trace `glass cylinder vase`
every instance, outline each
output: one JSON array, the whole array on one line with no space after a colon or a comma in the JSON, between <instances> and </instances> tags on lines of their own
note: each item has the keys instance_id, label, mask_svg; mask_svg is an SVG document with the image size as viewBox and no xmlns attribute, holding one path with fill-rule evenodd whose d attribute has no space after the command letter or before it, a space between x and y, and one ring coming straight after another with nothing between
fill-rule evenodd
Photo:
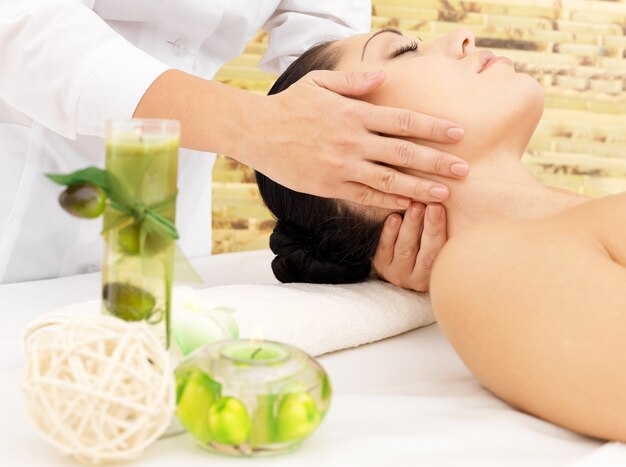
<instances>
[{"instance_id":1,"label":"glass cylinder vase","mask_svg":"<svg viewBox=\"0 0 626 467\"><path fill-rule=\"evenodd\" d=\"M103 221L104 255L102 275L102 312L130 321L146 321L161 340L166 349L170 347L170 322L175 238L166 234L154 223L163 218L175 223L176 208L178 153L180 134L179 122L171 120L148 119L110 120L106 128L106 167L109 183L126 201L122 207L111 202L106 208Z\"/></svg>"}]
</instances>

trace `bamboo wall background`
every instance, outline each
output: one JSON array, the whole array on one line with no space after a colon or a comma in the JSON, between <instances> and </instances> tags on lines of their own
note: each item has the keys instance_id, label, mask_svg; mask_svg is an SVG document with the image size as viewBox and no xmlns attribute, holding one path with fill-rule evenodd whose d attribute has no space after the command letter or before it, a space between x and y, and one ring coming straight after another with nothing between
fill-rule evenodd
<instances>
[{"instance_id":1,"label":"bamboo wall background","mask_svg":"<svg viewBox=\"0 0 626 467\"><path fill-rule=\"evenodd\" d=\"M491 48L498 55L505 55L513 59L517 70L529 73L542 84L546 97L546 111L525 155L524 162L534 175L544 183L595 196L600 196L626 190L626 0L373 0L372 31L391 26L427 41L465 26L475 32L477 47ZM213 254L267 248L274 221L260 199L251 169L223 156L218 156L213 175ZM267 35L261 30L242 54L223 67L217 75L219 81L265 95L276 76L258 70L257 64L266 47Z\"/></svg>"}]
</instances>

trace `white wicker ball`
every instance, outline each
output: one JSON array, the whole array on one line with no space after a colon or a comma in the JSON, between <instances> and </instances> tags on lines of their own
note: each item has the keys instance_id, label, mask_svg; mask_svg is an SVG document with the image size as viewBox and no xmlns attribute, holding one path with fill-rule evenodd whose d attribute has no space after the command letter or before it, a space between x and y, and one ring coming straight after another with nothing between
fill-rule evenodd
<instances>
[{"instance_id":1,"label":"white wicker ball","mask_svg":"<svg viewBox=\"0 0 626 467\"><path fill-rule=\"evenodd\" d=\"M35 320L26 329L24 340L26 359L23 387L28 412L40 433L63 453L86 463L100 463L125 460L135 458L167 429L175 408L175 383L169 355L155 334L143 323L130 323L110 316L98 315L85 316L49 315Z\"/></svg>"}]
</instances>

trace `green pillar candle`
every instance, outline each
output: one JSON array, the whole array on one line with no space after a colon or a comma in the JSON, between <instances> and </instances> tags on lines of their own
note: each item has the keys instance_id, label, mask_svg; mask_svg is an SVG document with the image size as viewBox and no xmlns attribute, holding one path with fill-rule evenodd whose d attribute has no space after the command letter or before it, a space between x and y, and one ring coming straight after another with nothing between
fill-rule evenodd
<instances>
[{"instance_id":1,"label":"green pillar candle","mask_svg":"<svg viewBox=\"0 0 626 467\"><path fill-rule=\"evenodd\" d=\"M145 223L108 206L104 214L104 256L102 277L103 281L103 311L123 319L148 322L167 348L170 343L170 316L174 253L174 239L154 231ZM152 209L173 222L176 214L177 174L177 165L180 127L177 121L144 119L146 120L116 120L107 122L106 137L106 169L134 200Z\"/></svg>"}]
</instances>

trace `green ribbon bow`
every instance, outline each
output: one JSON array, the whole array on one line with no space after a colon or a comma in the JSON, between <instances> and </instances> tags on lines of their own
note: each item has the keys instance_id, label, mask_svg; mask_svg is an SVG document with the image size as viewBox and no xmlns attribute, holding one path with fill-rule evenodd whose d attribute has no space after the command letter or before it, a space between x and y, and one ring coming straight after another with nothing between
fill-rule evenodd
<instances>
[{"instance_id":1,"label":"green ribbon bow","mask_svg":"<svg viewBox=\"0 0 626 467\"><path fill-rule=\"evenodd\" d=\"M61 185L70 186L87 183L97 186L104 191L110 202L110 207L120 211L121 215L114 218L112 222L104 226L103 233L126 222L131 218L138 225L147 230L177 240L179 236L174 223L158 212L169 208L176 200L176 194L161 202L153 205L147 206L141 202L133 199L129 189L110 172L96 167L89 167L69 174L45 174L49 179Z\"/></svg>"},{"instance_id":2,"label":"green ribbon bow","mask_svg":"<svg viewBox=\"0 0 626 467\"><path fill-rule=\"evenodd\" d=\"M102 233L114 228L135 223L145 233L151 233L175 240L179 239L179 235L175 225L172 221L161 214L176 202L177 193L167 199L151 205L147 205L133 198L129 188L113 174L106 170L95 167L89 167L67 174L45 174L49 179L58 184L68 186L80 184L92 184L103 190L109 201L109 206L118 211L120 215L114 216L107 216L107 221L103 228ZM175 275L177 279L194 282L203 282L199 276L177 246L175 246Z\"/></svg>"}]
</instances>

